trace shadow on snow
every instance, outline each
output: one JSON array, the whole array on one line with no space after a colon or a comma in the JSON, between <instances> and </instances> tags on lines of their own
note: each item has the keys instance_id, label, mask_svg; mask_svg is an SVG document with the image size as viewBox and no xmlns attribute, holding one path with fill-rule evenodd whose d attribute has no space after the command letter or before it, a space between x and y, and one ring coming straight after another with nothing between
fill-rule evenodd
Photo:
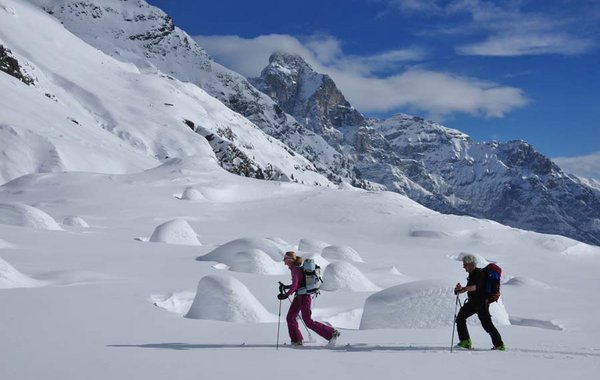
<instances>
[{"instance_id":1,"label":"shadow on snow","mask_svg":"<svg viewBox=\"0 0 600 380\"><path fill-rule=\"evenodd\" d=\"M283 349L306 350L324 350L344 352L375 352L379 351L410 352L451 352L448 346L422 346L418 345L398 346L371 345L361 343L349 345L351 344L330 347L326 345L318 346L307 346L297 347L285 344L278 346ZM107 347L126 348L141 348L160 349L181 350L204 349L276 349L276 345L272 344L194 344L174 342L175 343L162 343L131 345L110 345ZM508 347L508 353L525 353L549 355L579 356L588 357L600 357L600 353L588 352L582 352L527 349L513 348ZM482 349L475 349L471 350L457 349L455 353L490 352L492 350ZM504 353L494 353L497 354L506 354Z\"/></svg>"}]
</instances>

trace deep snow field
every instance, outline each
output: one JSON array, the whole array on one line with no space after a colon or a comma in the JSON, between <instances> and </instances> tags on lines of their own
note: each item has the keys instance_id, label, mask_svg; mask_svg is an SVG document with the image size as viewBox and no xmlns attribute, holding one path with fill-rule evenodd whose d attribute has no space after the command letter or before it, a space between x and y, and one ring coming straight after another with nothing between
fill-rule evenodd
<instances>
[{"instance_id":1,"label":"deep snow field","mask_svg":"<svg viewBox=\"0 0 600 380\"><path fill-rule=\"evenodd\" d=\"M313 377L355 379L460 379L476 374L495 379L581 379L594 377L600 366L597 290L600 286L600 249L565 238L522 231L484 220L437 214L395 193L334 189L243 178L222 171L210 156L172 160L159 167L136 174L110 175L79 172L29 175L0 186L0 379L280 379ZM503 302L494 306L495 318L508 350L492 353L490 337L476 323L469 326L475 350L449 352L455 300L451 290L458 281L464 284L466 275L458 258L461 252L476 253L483 260L496 261L503 269ZM289 282L289 273L280 260L287 249L296 249L304 256L313 256L323 268L324 290L314 302L314 317L338 327L342 333L335 347L328 347L314 332L311 339L301 325L308 346L291 349L284 317L290 302L283 301L279 347L276 351L278 310L277 281Z\"/></svg>"}]
</instances>

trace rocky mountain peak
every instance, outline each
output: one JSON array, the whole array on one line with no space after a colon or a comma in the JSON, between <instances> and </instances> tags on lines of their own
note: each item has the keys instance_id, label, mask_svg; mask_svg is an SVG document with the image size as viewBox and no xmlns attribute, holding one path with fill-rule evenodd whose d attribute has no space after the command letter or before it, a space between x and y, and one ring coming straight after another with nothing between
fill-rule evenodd
<instances>
[{"instance_id":1,"label":"rocky mountain peak","mask_svg":"<svg viewBox=\"0 0 600 380\"><path fill-rule=\"evenodd\" d=\"M294 69L299 72L308 71L314 71L313 69L306 61L303 57L297 54L280 51L273 52L269 58L269 65L266 69L267 69L279 66L279 67L289 69Z\"/></svg>"},{"instance_id":2,"label":"rocky mountain peak","mask_svg":"<svg viewBox=\"0 0 600 380\"><path fill-rule=\"evenodd\" d=\"M300 55L281 52L274 52L269 59L269 65L262 70L260 77L251 80L254 85L280 105L283 110L293 116L311 130L321 135L333 146L339 145L344 138L342 130L347 127L357 127L366 125L366 120L346 99L335 83L328 75L316 72Z\"/></svg>"}]
</instances>

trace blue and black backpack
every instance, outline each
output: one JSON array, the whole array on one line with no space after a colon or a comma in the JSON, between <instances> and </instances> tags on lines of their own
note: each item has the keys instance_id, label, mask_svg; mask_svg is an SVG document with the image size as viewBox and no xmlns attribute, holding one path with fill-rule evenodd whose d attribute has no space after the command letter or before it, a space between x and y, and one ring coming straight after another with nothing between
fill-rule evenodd
<instances>
[{"instance_id":1,"label":"blue and black backpack","mask_svg":"<svg viewBox=\"0 0 600 380\"><path fill-rule=\"evenodd\" d=\"M502 269L498 265L494 263L489 263L483 270L484 276L483 285L484 283L483 289L485 297L488 303L492 303L497 301L500 297L500 281L502 273Z\"/></svg>"}]
</instances>

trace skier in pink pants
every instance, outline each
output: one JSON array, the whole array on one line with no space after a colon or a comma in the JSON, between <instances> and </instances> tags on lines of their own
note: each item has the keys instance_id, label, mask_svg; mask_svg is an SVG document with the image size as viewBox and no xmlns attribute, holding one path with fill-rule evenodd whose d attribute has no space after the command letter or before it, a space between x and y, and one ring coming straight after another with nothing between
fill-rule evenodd
<instances>
[{"instance_id":1,"label":"skier in pink pants","mask_svg":"<svg viewBox=\"0 0 600 380\"><path fill-rule=\"evenodd\" d=\"M292 345L299 346L303 345L303 337L298 325L297 316L301 312L302 318L306 326L333 344L340 334L340 332L332 327L312 319L311 302L311 294L296 294L292 302L286 318ZM302 267L303 261L302 257L297 256L295 252L289 250L284 257L284 264L290 269L292 276L292 284L284 288L288 289L286 293L278 295L279 300L285 299L295 293L305 285L305 279Z\"/></svg>"}]
</instances>

